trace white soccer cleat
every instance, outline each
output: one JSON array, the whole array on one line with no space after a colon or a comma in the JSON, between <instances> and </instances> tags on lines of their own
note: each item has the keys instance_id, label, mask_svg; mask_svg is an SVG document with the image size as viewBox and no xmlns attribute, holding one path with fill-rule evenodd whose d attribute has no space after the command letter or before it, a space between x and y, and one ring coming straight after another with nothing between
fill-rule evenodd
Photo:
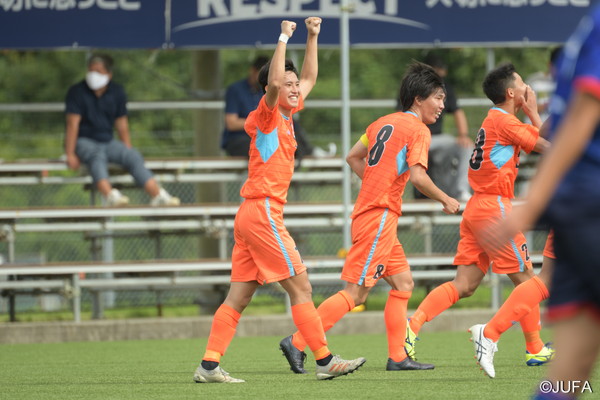
<instances>
[{"instance_id":1,"label":"white soccer cleat","mask_svg":"<svg viewBox=\"0 0 600 400\"><path fill-rule=\"evenodd\" d=\"M129 204L129 198L121 193L119 190L113 188L105 198L105 202L107 206L111 207L115 207L122 206Z\"/></svg>"},{"instance_id":2,"label":"white soccer cleat","mask_svg":"<svg viewBox=\"0 0 600 400\"><path fill-rule=\"evenodd\" d=\"M325 366L321 366L317 365L316 370L316 376L318 380L328 380L354 372L366 362L366 359L361 357L353 360L343 360L339 355L334 355L331 361Z\"/></svg>"},{"instance_id":3,"label":"white soccer cleat","mask_svg":"<svg viewBox=\"0 0 600 400\"><path fill-rule=\"evenodd\" d=\"M180 199L171 195L164 189L160 188L159 194L152 198L150 205L153 206L180 206Z\"/></svg>"},{"instance_id":4,"label":"white soccer cleat","mask_svg":"<svg viewBox=\"0 0 600 400\"><path fill-rule=\"evenodd\" d=\"M204 369L200 364L194 374L193 380L197 383L244 383L244 380L231 377L228 373L219 366L212 370L208 370Z\"/></svg>"},{"instance_id":5,"label":"white soccer cleat","mask_svg":"<svg viewBox=\"0 0 600 400\"><path fill-rule=\"evenodd\" d=\"M484 332L485 324L478 324L471 327L469 331L471 334L471 341L473 342L475 351L475 357L478 363L486 374L491 378L495 378L495 370L493 362L494 357L494 353L498 350L497 343L485 337L483 333Z\"/></svg>"}]
</instances>

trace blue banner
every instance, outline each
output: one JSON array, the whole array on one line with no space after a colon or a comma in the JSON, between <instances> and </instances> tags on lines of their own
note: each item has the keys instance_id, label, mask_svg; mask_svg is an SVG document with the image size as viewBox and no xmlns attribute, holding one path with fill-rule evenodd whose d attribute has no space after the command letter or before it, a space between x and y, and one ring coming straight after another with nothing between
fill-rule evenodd
<instances>
[{"instance_id":1,"label":"blue banner","mask_svg":"<svg viewBox=\"0 0 600 400\"><path fill-rule=\"evenodd\" d=\"M590 0L350 0L352 10L349 14L350 22L350 41L352 45L389 47L475 45L506 45L510 43L549 43L564 42L590 6ZM303 19L309 16L321 16L324 20L319 41L321 45L339 46L339 30L340 0L189 0L173 2L171 40L176 47L186 46L197 47L247 46L274 45L280 32L278 23L285 18L303 25ZM293 38L290 43L302 44L305 37Z\"/></svg>"},{"instance_id":2,"label":"blue banner","mask_svg":"<svg viewBox=\"0 0 600 400\"><path fill-rule=\"evenodd\" d=\"M319 42L323 46L339 46L340 0L0 0L0 48L17 48L22 49L75 47L130 48L191 47L216 49L226 47L257 47L274 45L280 32L279 23L284 19L295 20L299 25L299 37L293 37L289 45L302 45L306 37L302 33L304 17L320 15L324 20ZM463 46L500 46L530 44L543 44L564 42L579 20L589 9L594 0L350 0L350 41L352 46L387 47Z\"/></svg>"},{"instance_id":3,"label":"blue banner","mask_svg":"<svg viewBox=\"0 0 600 400\"><path fill-rule=\"evenodd\" d=\"M165 45L166 36L165 23L165 0L0 0L0 48L37 49L41 48L84 47L127 48L158 48Z\"/></svg>"}]
</instances>

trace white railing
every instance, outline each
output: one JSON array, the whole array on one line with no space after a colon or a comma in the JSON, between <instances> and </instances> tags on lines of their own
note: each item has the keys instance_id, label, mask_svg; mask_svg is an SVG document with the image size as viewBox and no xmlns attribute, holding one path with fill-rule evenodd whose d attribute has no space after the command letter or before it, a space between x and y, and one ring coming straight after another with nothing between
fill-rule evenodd
<instances>
[{"instance_id":1,"label":"white railing","mask_svg":"<svg viewBox=\"0 0 600 400\"><path fill-rule=\"evenodd\" d=\"M12 280L0 280L0 291L12 291L10 300L14 302L16 294L35 289L57 292L71 300L74 322L81 322L81 292L84 288L94 292L100 292L110 290L141 289L158 291L180 287L200 287L229 284L231 264L230 260L213 260L181 261L166 260L158 262L149 262L98 264L90 263L38 265L0 265L0 275L10 276ZM323 258L319 259L306 259L305 263L309 271L309 277L312 283L341 283L340 272L345 260L338 258ZM440 266L451 266L453 262L453 255L408 256L408 261L411 267ZM455 269L439 269L435 270L414 270L412 274L414 281L435 280L451 280L455 274ZM107 278L89 277L89 274L105 274L107 273L132 273L136 274L153 273L164 273L164 276L147 276L120 278ZM494 285L500 286L500 276L490 273L487 278ZM20 277L44 276L44 280L19 280ZM532 263L541 264L542 255L532 255ZM199 274L194 276L179 276L181 272L195 272ZM15 320L14 304L11 308L11 320ZM96 306L100 306L101 302L97 302Z\"/></svg>"}]
</instances>

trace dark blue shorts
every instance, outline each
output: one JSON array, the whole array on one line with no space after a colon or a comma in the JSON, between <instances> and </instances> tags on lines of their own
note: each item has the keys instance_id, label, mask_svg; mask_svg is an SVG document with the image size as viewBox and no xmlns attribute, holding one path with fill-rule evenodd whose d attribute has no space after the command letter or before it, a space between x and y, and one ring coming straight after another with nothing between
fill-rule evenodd
<instances>
[{"instance_id":1,"label":"dark blue shorts","mask_svg":"<svg viewBox=\"0 0 600 400\"><path fill-rule=\"evenodd\" d=\"M556 260L548 305L548 317L552 320L568 318L584 309L591 310L600 320L600 217L592 215L585 220L581 220L576 224L560 224L563 226L555 226L555 237L554 241Z\"/></svg>"}]
</instances>

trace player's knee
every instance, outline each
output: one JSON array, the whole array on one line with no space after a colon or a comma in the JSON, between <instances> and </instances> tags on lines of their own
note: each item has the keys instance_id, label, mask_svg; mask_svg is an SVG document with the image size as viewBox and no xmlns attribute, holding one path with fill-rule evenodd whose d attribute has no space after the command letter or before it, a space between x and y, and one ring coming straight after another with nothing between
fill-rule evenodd
<instances>
[{"instance_id":1,"label":"player's knee","mask_svg":"<svg viewBox=\"0 0 600 400\"><path fill-rule=\"evenodd\" d=\"M302 285L304 286L292 288L291 290L287 290L290 299L293 304L300 304L312 301L312 287L309 285Z\"/></svg>"},{"instance_id":2,"label":"player's knee","mask_svg":"<svg viewBox=\"0 0 600 400\"><path fill-rule=\"evenodd\" d=\"M411 279L409 279L402 282L401 283L398 288L398 290L403 291L412 292L414 288L414 281Z\"/></svg>"},{"instance_id":3,"label":"player's knee","mask_svg":"<svg viewBox=\"0 0 600 400\"><path fill-rule=\"evenodd\" d=\"M252 299L253 295L232 295L230 292L226 298L224 303L228 305L241 314L249 304Z\"/></svg>"},{"instance_id":4,"label":"player's knee","mask_svg":"<svg viewBox=\"0 0 600 400\"><path fill-rule=\"evenodd\" d=\"M467 284L461 284L455 285L460 299L465 298L472 296L475 292L477 288L477 286L466 283Z\"/></svg>"}]
</instances>

